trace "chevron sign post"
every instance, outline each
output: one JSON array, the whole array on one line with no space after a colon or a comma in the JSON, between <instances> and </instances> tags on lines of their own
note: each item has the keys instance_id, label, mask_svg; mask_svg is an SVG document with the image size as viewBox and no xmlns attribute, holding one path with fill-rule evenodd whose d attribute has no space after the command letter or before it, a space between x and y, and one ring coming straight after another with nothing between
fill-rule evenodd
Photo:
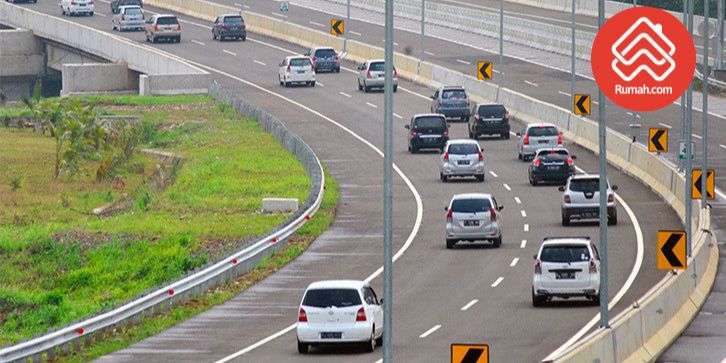
<instances>
[{"instance_id":1,"label":"chevron sign post","mask_svg":"<svg viewBox=\"0 0 726 363\"><path fill-rule=\"evenodd\" d=\"M656 110L671 104L684 93L693 77L696 63L696 54L694 44L687 30L677 18L659 9L648 7L637 7L620 12L609 19L598 33L593 44L591 58L592 71L598 84L609 99L623 108L639 112Z\"/></svg>"}]
</instances>

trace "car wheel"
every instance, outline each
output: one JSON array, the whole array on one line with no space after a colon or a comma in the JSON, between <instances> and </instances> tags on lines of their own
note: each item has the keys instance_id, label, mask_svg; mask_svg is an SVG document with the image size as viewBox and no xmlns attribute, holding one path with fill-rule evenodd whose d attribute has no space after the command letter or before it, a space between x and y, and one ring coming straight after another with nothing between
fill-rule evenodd
<instances>
[{"instance_id":1,"label":"car wheel","mask_svg":"<svg viewBox=\"0 0 726 363\"><path fill-rule=\"evenodd\" d=\"M598 306L600 305L600 294L596 294L598 295L594 295L591 297L592 303L593 305Z\"/></svg>"},{"instance_id":2,"label":"car wheel","mask_svg":"<svg viewBox=\"0 0 726 363\"><path fill-rule=\"evenodd\" d=\"M502 241L502 237L500 234L500 236L492 241L493 243L493 247L495 248L499 248L501 245Z\"/></svg>"},{"instance_id":3,"label":"car wheel","mask_svg":"<svg viewBox=\"0 0 726 363\"><path fill-rule=\"evenodd\" d=\"M180 43L181 41L181 36L180 36L176 38L176 43Z\"/></svg>"},{"instance_id":4,"label":"car wheel","mask_svg":"<svg viewBox=\"0 0 726 363\"><path fill-rule=\"evenodd\" d=\"M93 16L94 14L94 12L90 12L89 15L89 16Z\"/></svg>"},{"instance_id":5,"label":"car wheel","mask_svg":"<svg viewBox=\"0 0 726 363\"><path fill-rule=\"evenodd\" d=\"M415 146L411 146L411 153L414 154L418 153L419 150L418 147Z\"/></svg>"},{"instance_id":6,"label":"car wheel","mask_svg":"<svg viewBox=\"0 0 726 363\"><path fill-rule=\"evenodd\" d=\"M358 89L359 91L363 90L363 88L361 84L360 85L360 80L357 81L358 85Z\"/></svg>"},{"instance_id":7,"label":"car wheel","mask_svg":"<svg viewBox=\"0 0 726 363\"><path fill-rule=\"evenodd\" d=\"M393 88L393 92L397 92L397 85L394 85Z\"/></svg>"},{"instance_id":8,"label":"car wheel","mask_svg":"<svg viewBox=\"0 0 726 363\"><path fill-rule=\"evenodd\" d=\"M378 346L382 346L383 344L383 334L381 334L381 336L376 339L376 343Z\"/></svg>"},{"instance_id":9,"label":"car wheel","mask_svg":"<svg viewBox=\"0 0 726 363\"><path fill-rule=\"evenodd\" d=\"M310 86L313 87L315 87L316 83L317 82L313 81L311 83L310 81Z\"/></svg>"},{"instance_id":10,"label":"car wheel","mask_svg":"<svg viewBox=\"0 0 726 363\"><path fill-rule=\"evenodd\" d=\"M533 186L537 186L538 182L537 181L531 174L530 172L529 176L529 180L531 185Z\"/></svg>"},{"instance_id":11,"label":"car wheel","mask_svg":"<svg viewBox=\"0 0 726 363\"><path fill-rule=\"evenodd\" d=\"M469 128L468 133L468 137L471 139L475 139L473 134Z\"/></svg>"},{"instance_id":12,"label":"car wheel","mask_svg":"<svg viewBox=\"0 0 726 363\"><path fill-rule=\"evenodd\" d=\"M282 81L284 82L283 83L284 87L289 87L290 85L290 81L289 83L286 79Z\"/></svg>"},{"instance_id":13,"label":"car wheel","mask_svg":"<svg viewBox=\"0 0 726 363\"><path fill-rule=\"evenodd\" d=\"M510 138L510 136L509 132L505 132L504 135L504 139L509 140Z\"/></svg>"},{"instance_id":14,"label":"car wheel","mask_svg":"<svg viewBox=\"0 0 726 363\"><path fill-rule=\"evenodd\" d=\"M157 43L157 41L156 37L152 35L151 38L151 42L153 43Z\"/></svg>"},{"instance_id":15,"label":"car wheel","mask_svg":"<svg viewBox=\"0 0 726 363\"><path fill-rule=\"evenodd\" d=\"M440 173L440 180L445 183L446 182L448 181L448 176L447 176L442 173Z\"/></svg>"},{"instance_id":16,"label":"car wheel","mask_svg":"<svg viewBox=\"0 0 726 363\"><path fill-rule=\"evenodd\" d=\"M213 40L217 40L218 38L214 31L213 32L212 30Z\"/></svg>"},{"instance_id":17,"label":"car wheel","mask_svg":"<svg viewBox=\"0 0 726 363\"><path fill-rule=\"evenodd\" d=\"M456 243L456 241L448 239L446 241L446 248L449 249L453 249L453 248Z\"/></svg>"},{"instance_id":18,"label":"car wheel","mask_svg":"<svg viewBox=\"0 0 726 363\"><path fill-rule=\"evenodd\" d=\"M614 215L608 216L608 225L617 225L617 215L616 213L612 214Z\"/></svg>"},{"instance_id":19,"label":"car wheel","mask_svg":"<svg viewBox=\"0 0 726 363\"><path fill-rule=\"evenodd\" d=\"M298 340L297 345L298 352L301 354L307 354L308 352L309 344L303 343Z\"/></svg>"},{"instance_id":20,"label":"car wheel","mask_svg":"<svg viewBox=\"0 0 726 363\"><path fill-rule=\"evenodd\" d=\"M363 347L364 351L369 353L374 351L375 349L376 344L375 333L375 325L372 329L370 337L368 341L364 343Z\"/></svg>"},{"instance_id":21,"label":"car wheel","mask_svg":"<svg viewBox=\"0 0 726 363\"><path fill-rule=\"evenodd\" d=\"M370 87L367 86L364 80L363 85L363 89L365 93L368 93L370 91Z\"/></svg>"},{"instance_id":22,"label":"car wheel","mask_svg":"<svg viewBox=\"0 0 726 363\"><path fill-rule=\"evenodd\" d=\"M521 160L522 160L522 154L518 152L518 159Z\"/></svg>"},{"instance_id":23,"label":"car wheel","mask_svg":"<svg viewBox=\"0 0 726 363\"><path fill-rule=\"evenodd\" d=\"M246 41L246 35L244 36L242 36L241 39L242 41Z\"/></svg>"},{"instance_id":24,"label":"car wheel","mask_svg":"<svg viewBox=\"0 0 726 363\"><path fill-rule=\"evenodd\" d=\"M480 176L476 176L477 181L480 182L484 182L485 178L485 176L483 175L478 175Z\"/></svg>"},{"instance_id":25,"label":"car wheel","mask_svg":"<svg viewBox=\"0 0 726 363\"><path fill-rule=\"evenodd\" d=\"M561 221L563 226L569 226L570 224L570 217L563 211L561 215Z\"/></svg>"},{"instance_id":26,"label":"car wheel","mask_svg":"<svg viewBox=\"0 0 726 363\"><path fill-rule=\"evenodd\" d=\"M340 69L341 68L337 67L336 66L335 73L340 73Z\"/></svg>"},{"instance_id":27,"label":"car wheel","mask_svg":"<svg viewBox=\"0 0 726 363\"><path fill-rule=\"evenodd\" d=\"M532 291L532 303L533 307L540 307L544 305L546 298L543 296L539 296L535 294L534 289Z\"/></svg>"}]
</instances>

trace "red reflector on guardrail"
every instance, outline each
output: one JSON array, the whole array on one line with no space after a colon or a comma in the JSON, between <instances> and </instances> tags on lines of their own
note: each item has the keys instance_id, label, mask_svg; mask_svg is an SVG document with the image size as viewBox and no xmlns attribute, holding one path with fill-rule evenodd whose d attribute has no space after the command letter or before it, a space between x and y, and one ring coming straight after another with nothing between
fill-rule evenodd
<instances>
[{"instance_id":1,"label":"red reflector on guardrail","mask_svg":"<svg viewBox=\"0 0 726 363\"><path fill-rule=\"evenodd\" d=\"M238 264L236 263L238 262L236 258L233 258L231 261L232 264L234 265Z\"/></svg>"},{"instance_id":2,"label":"red reflector on guardrail","mask_svg":"<svg viewBox=\"0 0 726 363\"><path fill-rule=\"evenodd\" d=\"M276 237L273 237L271 241L273 243L277 243L277 241L278 241Z\"/></svg>"},{"instance_id":3,"label":"red reflector on guardrail","mask_svg":"<svg viewBox=\"0 0 726 363\"><path fill-rule=\"evenodd\" d=\"M311 216L310 215L306 215L305 219L309 221L311 218Z\"/></svg>"},{"instance_id":4,"label":"red reflector on guardrail","mask_svg":"<svg viewBox=\"0 0 726 363\"><path fill-rule=\"evenodd\" d=\"M327 190L327 185L324 185L323 188L325 190Z\"/></svg>"},{"instance_id":5,"label":"red reflector on guardrail","mask_svg":"<svg viewBox=\"0 0 726 363\"><path fill-rule=\"evenodd\" d=\"M171 289L168 291L169 295L174 295L174 291L175 290Z\"/></svg>"},{"instance_id":6,"label":"red reflector on guardrail","mask_svg":"<svg viewBox=\"0 0 726 363\"><path fill-rule=\"evenodd\" d=\"M84 333L84 329L82 328L81 328L77 329L78 336L79 335L85 334Z\"/></svg>"}]
</instances>

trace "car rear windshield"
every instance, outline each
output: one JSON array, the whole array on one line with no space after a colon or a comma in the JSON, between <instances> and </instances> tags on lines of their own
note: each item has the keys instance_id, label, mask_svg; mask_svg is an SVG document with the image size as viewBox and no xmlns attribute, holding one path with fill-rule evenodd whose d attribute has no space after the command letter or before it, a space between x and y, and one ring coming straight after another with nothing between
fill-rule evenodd
<instances>
[{"instance_id":1,"label":"car rear windshield","mask_svg":"<svg viewBox=\"0 0 726 363\"><path fill-rule=\"evenodd\" d=\"M292 66L299 67L310 66L311 64L309 59L305 58L296 58L290 60L290 65Z\"/></svg>"},{"instance_id":2,"label":"car rear windshield","mask_svg":"<svg viewBox=\"0 0 726 363\"><path fill-rule=\"evenodd\" d=\"M599 179L574 179L570 181L570 190L578 192L595 192L599 190Z\"/></svg>"},{"instance_id":3,"label":"car rear windshield","mask_svg":"<svg viewBox=\"0 0 726 363\"><path fill-rule=\"evenodd\" d=\"M450 154L459 154L457 155L466 154L475 154L479 152L479 149L477 145L473 144L451 144L448 149L447 152Z\"/></svg>"},{"instance_id":4,"label":"car rear windshield","mask_svg":"<svg viewBox=\"0 0 726 363\"><path fill-rule=\"evenodd\" d=\"M470 213L484 212L488 211L491 207L491 202L487 199L455 199L452 204L451 209L453 212Z\"/></svg>"},{"instance_id":5,"label":"car rear windshield","mask_svg":"<svg viewBox=\"0 0 726 363\"><path fill-rule=\"evenodd\" d=\"M224 23L229 24L239 24L243 22L242 17L240 16L230 16L224 18Z\"/></svg>"},{"instance_id":6,"label":"car rear windshield","mask_svg":"<svg viewBox=\"0 0 726 363\"><path fill-rule=\"evenodd\" d=\"M370 68L369 69L370 71L383 72L385 71L385 63L383 62L374 62L370 64ZM394 69L395 71L395 66Z\"/></svg>"},{"instance_id":7,"label":"car rear windshield","mask_svg":"<svg viewBox=\"0 0 726 363\"><path fill-rule=\"evenodd\" d=\"M569 263L574 262L589 261L590 257L590 254L587 246L569 245L552 245L550 246L544 246L540 255L540 260L543 262L558 262Z\"/></svg>"},{"instance_id":8,"label":"car rear windshield","mask_svg":"<svg viewBox=\"0 0 726 363\"><path fill-rule=\"evenodd\" d=\"M565 160L569 157L569 153L565 150L543 150L545 151L540 151L538 154L538 158L543 160L546 161Z\"/></svg>"},{"instance_id":9,"label":"car rear windshield","mask_svg":"<svg viewBox=\"0 0 726 363\"><path fill-rule=\"evenodd\" d=\"M140 15L142 12L143 11L139 8L134 7L132 8L126 8L125 10L125 14L128 15Z\"/></svg>"},{"instance_id":10,"label":"car rear windshield","mask_svg":"<svg viewBox=\"0 0 726 363\"><path fill-rule=\"evenodd\" d=\"M119 2L119 4L124 5L137 5L141 6L142 5L142 1L140 0L123 0Z\"/></svg>"},{"instance_id":11,"label":"car rear windshield","mask_svg":"<svg viewBox=\"0 0 726 363\"><path fill-rule=\"evenodd\" d=\"M339 307L346 307L350 306L361 305L361 302L359 294L357 290L353 289L337 288L339 289L314 289L308 290L303 300L302 305L307 306L323 308L332 306Z\"/></svg>"},{"instance_id":12,"label":"car rear windshield","mask_svg":"<svg viewBox=\"0 0 726 363\"><path fill-rule=\"evenodd\" d=\"M533 127L529 128L528 132L528 136L538 137L541 136L557 136L558 132L556 128L551 126L546 126L548 127Z\"/></svg>"},{"instance_id":13,"label":"car rear windshield","mask_svg":"<svg viewBox=\"0 0 726 363\"><path fill-rule=\"evenodd\" d=\"M317 57L322 58L333 58L335 55L335 51L331 49L319 49L317 50L316 50L314 55Z\"/></svg>"},{"instance_id":14,"label":"car rear windshield","mask_svg":"<svg viewBox=\"0 0 726 363\"><path fill-rule=\"evenodd\" d=\"M437 117L419 117L414 120L414 129L427 128L444 128L447 126L443 118Z\"/></svg>"},{"instance_id":15,"label":"car rear windshield","mask_svg":"<svg viewBox=\"0 0 726 363\"><path fill-rule=\"evenodd\" d=\"M176 17L160 17L158 18L157 19L157 24L163 25L178 24L178 21Z\"/></svg>"},{"instance_id":16,"label":"car rear windshield","mask_svg":"<svg viewBox=\"0 0 726 363\"><path fill-rule=\"evenodd\" d=\"M506 112L506 108L502 105L484 105L479 107L478 112L481 118L503 118Z\"/></svg>"},{"instance_id":17,"label":"car rear windshield","mask_svg":"<svg viewBox=\"0 0 726 363\"><path fill-rule=\"evenodd\" d=\"M442 94L442 99L466 99L467 97L466 92L462 89L458 90L444 90Z\"/></svg>"}]
</instances>

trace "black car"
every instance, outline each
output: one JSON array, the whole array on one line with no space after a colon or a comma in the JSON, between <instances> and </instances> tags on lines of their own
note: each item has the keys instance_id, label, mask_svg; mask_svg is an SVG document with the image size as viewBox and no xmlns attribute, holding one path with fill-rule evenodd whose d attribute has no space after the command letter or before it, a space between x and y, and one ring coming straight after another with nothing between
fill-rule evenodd
<instances>
[{"instance_id":1,"label":"black car","mask_svg":"<svg viewBox=\"0 0 726 363\"><path fill-rule=\"evenodd\" d=\"M111 12L114 14L118 14L118 10L120 6L135 5L136 5L143 8L143 4L142 0L111 0L110 4Z\"/></svg>"},{"instance_id":2,"label":"black car","mask_svg":"<svg viewBox=\"0 0 726 363\"><path fill-rule=\"evenodd\" d=\"M567 149L563 148L545 148L537 151L529 167L529 182L534 186L541 182L555 182L563 184L566 183L569 177L575 174L574 160L576 156L571 155Z\"/></svg>"},{"instance_id":3,"label":"black car","mask_svg":"<svg viewBox=\"0 0 726 363\"><path fill-rule=\"evenodd\" d=\"M509 113L503 104L477 104L472 108L468 126L470 138L477 139L482 135L497 135L504 139L510 139L510 132Z\"/></svg>"},{"instance_id":4,"label":"black car","mask_svg":"<svg viewBox=\"0 0 726 363\"><path fill-rule=\"evenodd\" d=\"M227 38L240 39L245 42L246 38L246 25L241 15L235 14L220 15L213 23L212 30L213 39L223 41Z\"/></svg>"},{"instance_id":5,"label":"black car","mask_svg":"<svg viewBox=\"0 0 726 363\"><path fill-rule=\"evenodd\" d=\"M405 125L405 128L409 130L408 139L408 150L412 153L416 153L421 149L437 149L442 150L449 139L448 136L448 125L444 116L440 114L420 114L414 116L411 120L409 125Z\"/></svg>"}]
</instances>

